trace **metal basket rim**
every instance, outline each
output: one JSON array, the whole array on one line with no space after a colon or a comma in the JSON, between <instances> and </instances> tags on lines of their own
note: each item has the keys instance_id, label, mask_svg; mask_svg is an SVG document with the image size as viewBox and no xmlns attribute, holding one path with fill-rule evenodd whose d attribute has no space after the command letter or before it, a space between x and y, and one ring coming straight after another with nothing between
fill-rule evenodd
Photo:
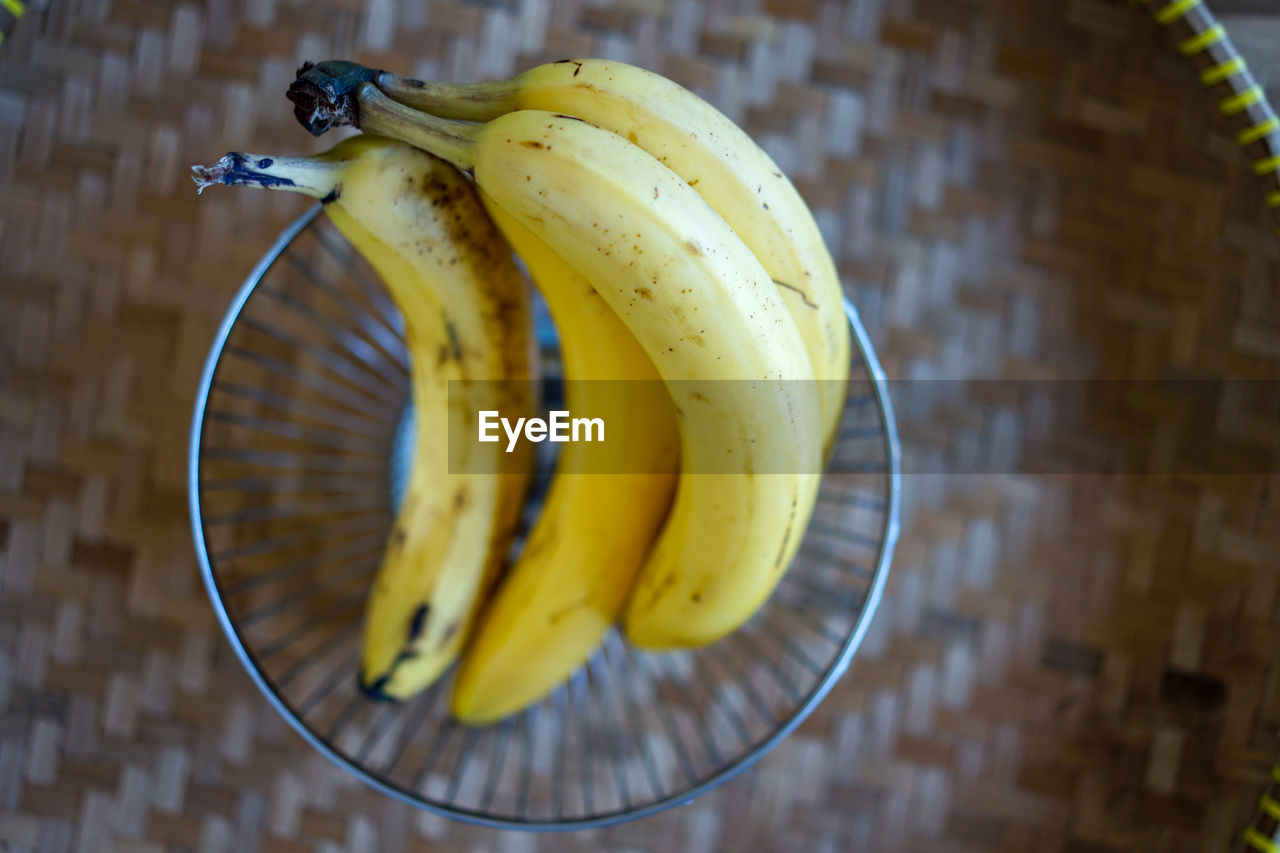
<instances>
[{"instance_id":1,"label":"metal basket rim","mask_svg":"<svg viewBox=\"0 0 1280 853\"><path fill-rule=\"evenodd\" d=\"M295 238L316 219L324 206L316 203L288 226L254 267L231 301L207 354L197 389L189 435L187 483L189 516L199 569L218 622L244 670L275 711L309 744L327 759L371 787L403 803L461 822L495 828L534 831L574 830L604 827L651 815L692 800L745 771L798 727L814 710L848 668L867 631L882 596L899 533L901 479L899 438L886 378L855 306L845 298L845 311L873 388L884 428L881 436L888 465L885 488L887 507L881 529L880 550L860 612L840 651L814 688L800 702L795 711L766 738L713 773L691 784L687 789L636 808L626 808L592 816L554 821L511 819L431 802L410 790L377 777L337 750L328 740L310 729L286 703L261 669L230 617L210 559L200 500L200 454L210 393L229 336L255 289Z\"/></svg>"}]
</instances>

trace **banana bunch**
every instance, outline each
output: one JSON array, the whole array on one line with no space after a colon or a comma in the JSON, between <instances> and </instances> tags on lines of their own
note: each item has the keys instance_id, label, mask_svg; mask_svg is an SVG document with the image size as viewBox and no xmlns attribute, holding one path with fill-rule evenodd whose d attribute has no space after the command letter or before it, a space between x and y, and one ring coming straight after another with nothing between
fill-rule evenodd
<instances>
[{"instance_id":1,"label":"banana bunch","mask_svg":"<svg viewBox=\"0 0 1280 853\"><path fill-rule=\"evenodd\" d=\"M831 446L843 411L849 375L851 344L839 277L814 218L799 193L771 159L741 128L692 92L662 76L628 64L598 59L566 59L532 68L519 76L501 81L457 84L421 81L339 60L304 65L289 92L298 119L316 135L339 123L356 123L362 96L380 102L380 94L401 105L441 118L486 122L520 110L540 110L578 118L623 137L681 177L727 223L758 260L776 286L803 339L817 382L822 414L824 450Z\"/></svg>"},{"instance_id":2,"label":"banana bunch","mask_svg":"<svg viewBox=\"0 0 1280 853\"><path fill-rule=\"evenodd\" d=\"M599 60L571 60L538 67L510 80L476 84L428 84L342 61L304 66L289 93L299 120L315 134L349 123L376 137L358 137L317 158L257 158L233 154L203 179L297 190L327 200L331 217L384 275L406 316L457 309L500 290L509 309L492 317L511 336L472 337L477 360L488 346L489 372L460 363L447 368L465 377L527 375L527 366L510 355L526 346L524 304L510 294L508 253L490 248L498 233L526 265L559 328L569 408L602 418L611 433L602 451L566 444L544 506L518 557L487 604L481 598L508 535L506 498L521 493L517 460L500 460L512 472L489 483L489 529L464 525L463 513L483 511L471 501L450 516L453 488L484 492L468 475L419 472L440 462L440 433L421 424L411 490L395 529L420 548L399 558L395 534L369 606L363 679L377 693L402 698L434 680L467 640L451 696L454 716L473 725L495 721L542 698L587 660L612 624L620 621L630 641L652 650L708 644L738 628L766 600L794 557L815 503L823 459L837 432L848 381L850 342L838 277L809 209L769 157L726 117L674 82L632 66ZM441 406L433 324L413 343L415 407ZM387 176L387 165L415 159L419 169L451 187L406 215L405 171ZM473 269L429 267L411 254L426 241L465 260L469 248L490 263L484 279ZM442 233L435 203L462 207L464 226ZM528 400L476 400L470 408L519 409ZM353 214L354 197L373 200ZM470 582L445 579L469 571Z\"/></svg>"}]
</instances>

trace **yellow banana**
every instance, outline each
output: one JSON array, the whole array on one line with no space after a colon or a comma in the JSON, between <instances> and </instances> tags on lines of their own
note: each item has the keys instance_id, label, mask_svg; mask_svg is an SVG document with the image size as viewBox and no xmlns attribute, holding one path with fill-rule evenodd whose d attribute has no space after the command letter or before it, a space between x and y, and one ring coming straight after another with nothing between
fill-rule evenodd
<instances>
[{"instance_id":1,"label":"yellow banana","mask_svg":"<svg viewBox=\"0 0 1280 853\"><path fill-rule=\"evenodd\" d=\"M517 563L503 579L466 652L453 687L452 711L459 720L473 724L491 723L542 698L586 661L620 613L633 581L667 515L676 480L679 445L674 409L653 365L632 334L584 278L503 209L483 195L489 214L527 267L545 297L560 334L568 411L602 419L607 431L602 449L587 458L588 444L568 442L563 449L546 501Z\"/></svg>"},{"instance_id":2,"label":"yellow banana","mask_svg":"<svg viewBox=\"0 0 1280 853\"><path fill-rule=\"evenodd\" d=\"M799 193L767 154L738 126L694 93L660 75L624 63L599 59L572 59L537 66L513 78L492 82L456 84L418 81L348 63L320 63L316 71L361 74L398 103L445 118L487 121L514 110L535 109L579 117L625 137L683 177L725 220L756 256L777 286L806 343L813 370L819 384L826 447L832 443L842 415L850 366L850 340L839 276L814 219Z\"/></svg>"},{"instance_id":3,"label":"yellow banana","mask_svg":"<svg viewBox=\"0 0 1280 853\"><path fill-rule=\"evenodd\" d=\"M455 419L465 410L486 409L520 412L529 408L526 382L465 383L475 400L448 400L449 379L530 379L529 313L525 286L503 241L487 217L471 185L452 166L424 152L393 140L364 136L345 140L319 157L284 157L230 154L214 167L194 169L197 183L259 186L302 193L325 201L327 215L382 277L405 319L416 427L412 473L367 604L361 671L361 685L372 697L404 699L436 680L458 656L478 608L503 561L520 511L527 478L528 454L506 454L498 445L457 443L461 453L491 454L490 458L453 458L455 471L503 473L450 473L448 429L475 429Z\"/></svg>"},{"instance_id":4,"label":"yellow banana","mask_svg":"<svg viewBox=\"0 0 1280 853\"><path fill-rule=\"evenodd\" d=\"M469 172L492 200L586 278L638 339L672 392L680 423L682 472L671 514L640 574L623 621L632 641L649 648L708 643L734 630L763 603L791 562L813 507L818 485L823 433L815 375L802 338L767 271L721 217L679 176L626 139L581 120L536 110L519 110L480 125L435 118L395 103L370 83L361 83L346 114L367 131L402 139L442 157ZM322 130L330 117L303 79L291 91L299 115L314 130Z\"/></svg>"}]
</instances>

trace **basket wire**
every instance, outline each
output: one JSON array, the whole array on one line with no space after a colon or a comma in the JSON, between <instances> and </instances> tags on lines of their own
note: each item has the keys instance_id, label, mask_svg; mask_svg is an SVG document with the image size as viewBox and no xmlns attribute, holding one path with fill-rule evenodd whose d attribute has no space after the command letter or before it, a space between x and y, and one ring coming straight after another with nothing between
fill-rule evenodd
<instances>
[{"instance_id":1,"label":"basket wire","mask_svg":"<svg viewBox=\"0 0 1280 853\"><path fill-rule=\"evenodd\" d=\"M246 279L220 325L201 377L190 434L188 492L197 558L219 622L246 671L277 712L308 742L340 767L396 799L456 819L499 827L566 829L608 825L683 803L747 768L806 719L850 664L879 601L898 534L900 477L898 436L882 370L854 307L845 302L856 346L848 403L810 527L793 566L760 613L733 635L701 650L649 654L629 645L615 629L586 665L547 699L496 725L471 729L447 715L448 677L401 705L369 701L355 686L363 602L393 516L395 480L407 466L408 359L403 344L403 321L372 271L321 216L318 204L289 226ZM540 338L554 369L554 337L540 321ZM539 479L544 487L554 458L540 454ZM537 515L539 490L535 485L525 525Z\"/></svg>"}]
</instances>

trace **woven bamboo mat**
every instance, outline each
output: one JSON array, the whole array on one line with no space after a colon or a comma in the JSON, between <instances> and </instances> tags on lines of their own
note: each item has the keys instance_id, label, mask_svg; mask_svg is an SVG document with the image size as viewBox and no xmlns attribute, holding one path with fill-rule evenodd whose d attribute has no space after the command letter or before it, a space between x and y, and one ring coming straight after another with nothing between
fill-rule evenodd
<instances>
[{"instance_id":1,"label":"woven bamboo mat","mask_svg":"<svg viewBox=\"0 0 1280 853\"><path fill-rule=\"evenodd\" d=\"M184 168L233 148L286 152L318 147L295 125L281 93L301 60L343 55L421 76L460 79L500 76L547 58L602 54L653 67L703 93L762 140L813 203L892 377L1280 377L1280 247L1258 183L1211 99L1145 12L1111 0L859 0L839 2L448 2L60 0L31 8L0 47L0 843L2 851L349 851L995 850L1223 850L1252 811L1255 794L1280 747L1280 478L1260 476L909 476L904 535L885 603L851 672L811 719L752 771L685 808L617 828L550 837L476 829L415 812L360 786L313 754L258 697L216 628L191 556L184 490L186 430L200 363L231 292L302 202L261 193L194 193ZM907 412L903 433L917 448L1000 440L1009 425L965 397L936 412ZM1210 420L1197 441L1276 472L1275 400ZM1274 7L1236 2L1242 15Z\"/></svg>"}]
</instances>

